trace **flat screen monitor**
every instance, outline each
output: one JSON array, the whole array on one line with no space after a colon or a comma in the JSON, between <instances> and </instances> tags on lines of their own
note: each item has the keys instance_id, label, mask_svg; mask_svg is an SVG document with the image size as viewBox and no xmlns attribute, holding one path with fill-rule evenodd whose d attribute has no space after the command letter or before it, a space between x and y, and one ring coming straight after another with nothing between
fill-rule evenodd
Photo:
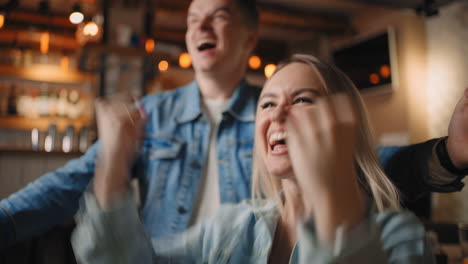
<instances>
[{"instance_id":1,"label":"flat screen monitor","mask_svg":"<svg viewBox=\"0 0 468 264\"><path fill-rule=\"evenodd\" d=\"M332 55L335 65L347 74L356 86L362 93L391 91L397 80L396 76L397 72L396 61L395 40L393 31L390 27L385 32L381 32L370 37L356 41L337 49L333 51Z\"/></svg>"}]
</instances>

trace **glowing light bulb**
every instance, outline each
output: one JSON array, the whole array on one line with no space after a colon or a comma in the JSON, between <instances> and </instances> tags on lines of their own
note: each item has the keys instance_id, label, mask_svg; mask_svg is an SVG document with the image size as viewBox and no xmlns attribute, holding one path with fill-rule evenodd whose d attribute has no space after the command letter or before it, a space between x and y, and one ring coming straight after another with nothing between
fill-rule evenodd
<instances>
[{"instance_id":1,"label":"glowing light bulb","mask_svg":"<svg viewBox=\"0 0 468 264\"><path fill-rule=\"evenodd\" d=\"M374 73L369 76L369 80L373 85L374 83L374 85L379 83L380 82L380 78L379 75L378 75Z\"/></svg>"},{"instance_id":2,"label":"glowing light bulb","mask_svg":"<svg viewBox=\"0 0 468 264\"><path fill-rule=\"evenodd\" d=\"M98 33L99 32L99 28L96 23L91 21L92 22L88 22L83 29L83 34L86 36L96 36Z\"/></svg>"},{"instance_id":3,"label":"glowing light bulb","mask_svg":"<svg viewBox=\"0 0 468 264\"><path fill-rule=\"evenodd\" d=\"M380 71L380 76L384 77L382 78L386 78L390 77L391 73L391 70L389 66L387 65L382 65L380 68L379 73Z\"/></svg>"},{"instance_id":4,"label":"glowing light bulb","mask_svg":"<svg viewBox=\"0 0 468 264\"><path fill-rule=\"evenodd\" d=\"M78 12L74 11L76 12L71 13L69 17L70 22L74 24L79 24L83 22L84 18L84 17L83 13L79 12Z\"/></svg>"},{"instance_id":5,"label":"glowing light bulb","mask_svg":"<svg viewBox=\"0 0 468 264\"><path fill-rule=\"evenodd\" d=\"M45 32L41 34L40 39L40 51L43 55L44 54L48 53L49 48L50 36L49 32Z\"/></svg>"},{"instance_id":6,"label":"glowing light bulb","mask_svg":"<svg viewBox=\"0 0 468 264\"><path fill-rule=\"evenodd\" d=\"M155 45L155 41L152 39L147 39L145 42L145 48L146 52L150 53L154 51Z\"/></svg>"},{"instance_id":7,"label":"glowing light bulb","mask_svg":"<svg viewBox=\"0 0 468 264\"><path fill-rule=\"evenodd\" d=\"M1 29L4 25L5 19L5 15L2 13L0 13L0 27Z\"/></svg>"},{"instance_id":8,"label":"glowing light bulb","mask_svg":"<svg viewBox=\"0 0 468 264\"><path fill-rule=\"evenodd\" d=\"M158 67L158 68L160 72L164 72L168 70L169 66L169 63L167 61L163 60L159 62Z\"/></svg>"},{"instance_id":9,"label":"glowing light bulb","mask_svg":"<svg viewBox=\"0 0 468 264\"><path fill-rule=\"evenodd\" d=\"M186 51L179 56L179 66L183 68L187 68L191 66L191 60L190 56Z\"/></svg>"},{"instance_id":10,"label":"glowing light bulb","mask_svg":"<svg viewBox=\"0 0 468 264\"><path fill-rule=\"evenodd\" d=\"M272 64L267 64L264 69L264 73L266 77L267 78L271 77L271 76L276 69L276 65Z\"/></svg>"},{"instance_id":11,"label":"glowing light bulb","mask_svg":"<svg viewBox=\"0 0 468 264\"><path fill-rule=\"evenodd\" d=\"M61 71L67 72L69 68L69 60L68 56L62 56L61 60L60 61L60 68L63 70Z\"/></svg>"},{"instance_id":12,"label":"glowing light bulb","mask_svg":"<svg viewBox=\"0 0 468 264\"><path fill-rule=\"evenodd\" d=\"M248 63L250 68L255 70L259 68L260 68L261 64L261 60L259 56L254 55L250 57Z\"/></svg>"}]
</instances>

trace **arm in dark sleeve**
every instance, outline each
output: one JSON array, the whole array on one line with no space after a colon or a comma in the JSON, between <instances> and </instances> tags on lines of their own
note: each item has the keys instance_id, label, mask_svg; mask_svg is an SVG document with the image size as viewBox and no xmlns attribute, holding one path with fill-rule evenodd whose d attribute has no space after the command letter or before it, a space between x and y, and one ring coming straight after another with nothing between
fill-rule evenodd
<instances>
[{"instance_id":1,"label":"arm in dark sleeve","mask_svg":"<svg viewBox=\"0 0 468 264\"><path fill-rule=\"evenodd\" d=\"M19 191L0 201L0 249L10 246L16 242L28 239L41 234L73 217L77 210L79 199L86 188L94 173L95 161L98 147L95 143L82 157L70 161L64 167L52 172L45 174Z\"/></svg>"},{"instance_id":2,"label":"arm in dark sleeve","mask_svg":"<svg viewBox=\"0 0 468 264\"><path fill-rule=\"evenodd\" d=\"M434 139L421 143L407 146L397 147L379 147L378 151L381 163L386 173L400 190L404 199L410 200L414 200L421 196L430 192L452 192L461 190L464 185L461 181L464 175L456 175L447 170L440 162L436 152L436 148L441 139Z\"/></svg>"}]
</instances>

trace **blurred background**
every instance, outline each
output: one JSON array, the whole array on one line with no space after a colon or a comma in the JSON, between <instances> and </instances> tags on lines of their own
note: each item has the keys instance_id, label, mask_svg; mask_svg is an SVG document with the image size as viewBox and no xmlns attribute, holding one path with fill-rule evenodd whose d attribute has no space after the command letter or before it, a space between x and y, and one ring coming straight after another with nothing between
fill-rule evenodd
<instances>
[{"instance_id":1,"label":"blurred background","mask_svg":"<svg viewBox=\"0 0 468 264\"><path fill-rule=\"evenodd\" d=\"M0 0L0 200L47 172L61 166L67 161L82 154L96 138L92 101L97 97L125 91L137 96L169 90L193 80L190 57L186 51L184 36L186 28L186 14L190 0ZM468 85L468 0L258 0L261 25L260 40L249 62L248 81L261 86L279 61L296 52L308 53L336 64L350 75L362 92L369 111L377 143L387 145L404 145L446 135L449 120L456 103ZM468 190L455 194L433 195L428 202L425 217L435 221L457 222L468 221ZM64 263L53 259L67 258L68 250L52 250L52 256L45 254L40 242L34 242L33 253L22 256L32 263ZM63 237L62 231L41 239L45 242L54 236ZM43 256L41 262L30 254Z\"/></svg>"}]
</instances>

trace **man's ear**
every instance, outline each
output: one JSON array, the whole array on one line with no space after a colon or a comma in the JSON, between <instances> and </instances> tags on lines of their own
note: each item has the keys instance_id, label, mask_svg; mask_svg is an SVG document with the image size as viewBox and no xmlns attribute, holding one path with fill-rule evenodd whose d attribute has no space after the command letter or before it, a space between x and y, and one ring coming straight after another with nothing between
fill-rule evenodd
<instances>
[{"instance_id":1,"label":"man's ear","mask_svg":"<svg viewBox=\"0 0 468 264\"><path fill-rule=\"evenodd\" d=\"M247 48L252 51L254 51L253 50L257 44L259 35L259 30L257 27L256 29L250 30L246 44L246 48Z\"/></svg>"}]
</instances>

